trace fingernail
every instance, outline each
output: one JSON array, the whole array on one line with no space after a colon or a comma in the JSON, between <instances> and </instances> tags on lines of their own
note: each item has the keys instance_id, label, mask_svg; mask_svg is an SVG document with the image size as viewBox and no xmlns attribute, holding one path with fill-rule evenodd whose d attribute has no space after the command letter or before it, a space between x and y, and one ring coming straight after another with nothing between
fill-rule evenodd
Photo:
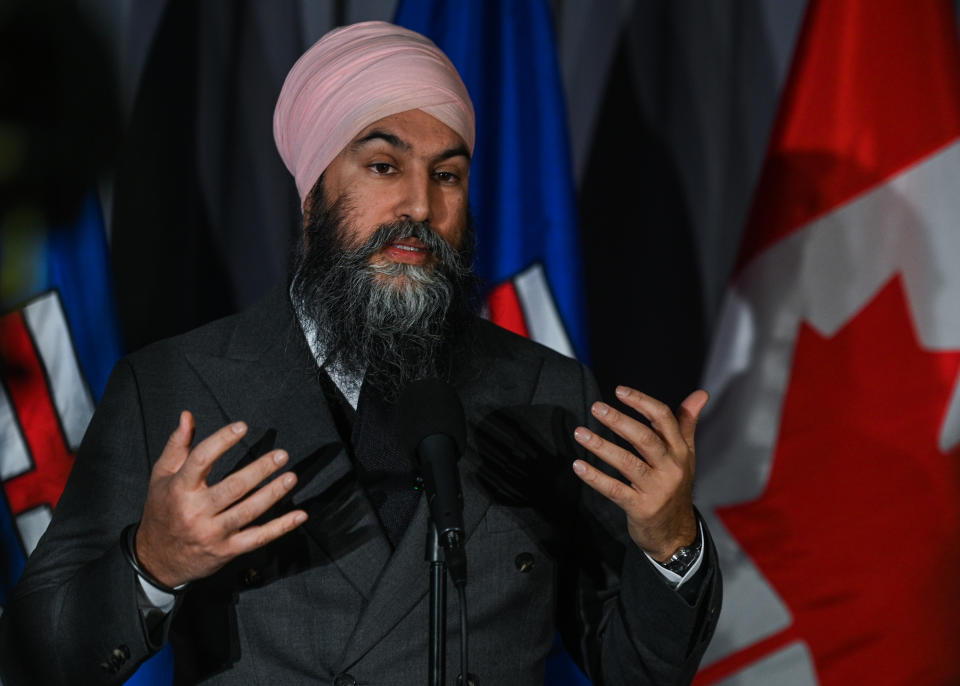
<instances>
[{"instance_id":1,"label":"fingernail","mask_svg":"<svg viewBox=\"0 0 960 686\"><path fill-rule=\"evenodd\" d=\"M575 439L581 442L585 442L589 440L591 436L591 432L583 427L579 427L575 430L574 435Z\"/></svg>"},{"instance_id":2,"label":"fingernail","mask_svg":"<svg viewBox=\"0 0 960 686\"><path fill-rule=\"evenodd\" d=\"M585 474L587 470L585 464L580 460L576 460L572 463L572 467L575 473L581 476Z\"/></svg>"},{"instance_id":3,"label":"fingernail","mask_svg":"<svg viewBox=\"0 0 960 686\"><path fill-rule=\"evenodd\" d=\"M618 386L615 391L616 395L620 398L624 398L628 397L631 393L633 389L623 386Z\"/></svg>"},{"instance_id":4,"label":"fingernail","mask_svg":"<svg viewBox=\"0 0 960 686\"><path fill-rule=\"evenodd\" d=\"M241 434L246 430L246 426L244 422L237 422L232 425L231 430L236 434Z\"/></svg>"},{"instance_id":5,"label":"fingernail","mask_svg":"<svg viewBox=\"0 0 960 686\"><path fill-rule=\"evenodd\" d=\"M601 402L595 402L592 408L594 415L598 417L602 417L606 415L610 408L605 404Z\"/></svg>"},{"instance_id":6,"label":"fingernail","mask_svg":"<svg viewBox=\"0 0 960 686\"><path fill-rule=\"evenodd\" d=\"M293 486L296 480L295 476L291 473L287 473L283 478L283 485L288 488Z\"/></svg>"},{"instance_id":7,"label":"fingernail","mask_svg":"<svg viewBox=\"0 0 960 686\"><path fill-rule=\"evenodd\" d=\"M273 459L276 465L282 465L287 459L287 454L283 451L278 451L274 453Z\"/></svg>"},{"instance_id":8,"label":"fingernail","mask_svg":"<svg viewBox=\"0 0 960 686\"><path fill-rule=\"evenodd\" d=\"M306 513L302 512L298 512L294 517L295 524L301 524L306 521L307 517Z\"/></svg>"}]
</instances>

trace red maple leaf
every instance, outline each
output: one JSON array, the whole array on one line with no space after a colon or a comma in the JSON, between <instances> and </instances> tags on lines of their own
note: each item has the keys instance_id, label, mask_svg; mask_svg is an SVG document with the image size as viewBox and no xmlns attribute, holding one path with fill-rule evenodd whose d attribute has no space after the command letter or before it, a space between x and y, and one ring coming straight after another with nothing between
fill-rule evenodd
<instances>
[{"instance_id":1,"label":"red maple leaf","mask_svg":"<svg viewBox=\"0 0 960 686\"><path fill-rule=\"evenodd\" d=\"M960 448L945 454L938 448L938 437L960 366L960 352L932 352L920 348L901 281L897 276L835 336L826 339L804 323L799 333L768 487L758 500L719 510L722 520L791 610L792 626L765 644L764 652L798 639L808 644L821 686L858 684L943 686L960 684L960 459ZM710 669L716 676L746 656L734 655Z\"/></svg>"}]
</instances>

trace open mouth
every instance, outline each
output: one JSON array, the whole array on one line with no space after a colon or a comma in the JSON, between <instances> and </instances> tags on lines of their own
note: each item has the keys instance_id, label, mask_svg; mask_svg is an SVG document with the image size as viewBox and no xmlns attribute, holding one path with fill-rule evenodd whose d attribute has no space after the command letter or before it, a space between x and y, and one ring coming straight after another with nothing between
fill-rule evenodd
<instances>
[{"instance_id":1,"label":"open mouth","mask_svg":"<svg viewBox=\"0 0 960 686\"><path fill-rule=\"evenodd\" d=\"M419 239L411 237L397 240L387 244L383 249L386 256L393 261L412 264L423 264L431 257L431 251Z\"/></svg>"}]
</instances>

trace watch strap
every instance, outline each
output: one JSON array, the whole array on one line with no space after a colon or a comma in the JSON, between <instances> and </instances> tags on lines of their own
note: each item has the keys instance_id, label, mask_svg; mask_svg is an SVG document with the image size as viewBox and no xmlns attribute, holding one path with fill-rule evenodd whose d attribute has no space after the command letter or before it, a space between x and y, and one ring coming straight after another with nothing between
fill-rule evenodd
<instances>
[{"instance_id":1,"label":"watch strap","mask_svg":"<svg viewBox=\"0 0 960 686\"><path fill-rule=\"evenodd\" d=\"M668 559L657 563L664 568L682 577L688 572L700 555L702 550L703 544L700 524L698 522L696 539L691 545L682 547L675 551L673 555Z\"/></svg>"}]
</instances>

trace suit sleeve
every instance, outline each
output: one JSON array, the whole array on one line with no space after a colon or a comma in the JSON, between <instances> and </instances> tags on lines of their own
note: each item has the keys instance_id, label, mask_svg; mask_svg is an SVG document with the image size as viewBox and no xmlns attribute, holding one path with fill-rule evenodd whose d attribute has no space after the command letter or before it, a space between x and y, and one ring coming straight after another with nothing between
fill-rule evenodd
<instances>
[{"instance_id":1,"label":"suit sleeve","mask_svg":"<svg viewBox=\"0 0 960 686\"><path fill-rule=\"evenodd\" d=\"M0 651L3 667L3 683L9 686L24 684L122 684L144 660L160 647L149 639L137 604L137 577L122 555L119 537L124 526L140 519L150 473L136 379L130 363L121 360L113 372L79 450L67 484L48 529L30 558L0 621Z\"/></svg>"},{"instance_id":2,"label":"suit sleeve","mask_svg":"<svg viewBox=\"0 0 960 686\"><path fill-rule=\"evenodd\" d=\"M579 563L575 582L576 608L570 611L579 642L577 649L582 663L595 686L621 684L687 684L692 681L716 625L722 596L721 581L716 551L704 525L704 557L701 569L688 583L694 585L683 593L676 591L627 535L623 511L585 485L581 490L577 534ZM583 367L584 404L582 416L593 431L609 437L609 432L589 415L589 406L601 396L591 373ZM611 469L591 455L582 455L594 465L612 474ZM572 641L565 635L568 648Z\"/></svg>"}]
</instances>

